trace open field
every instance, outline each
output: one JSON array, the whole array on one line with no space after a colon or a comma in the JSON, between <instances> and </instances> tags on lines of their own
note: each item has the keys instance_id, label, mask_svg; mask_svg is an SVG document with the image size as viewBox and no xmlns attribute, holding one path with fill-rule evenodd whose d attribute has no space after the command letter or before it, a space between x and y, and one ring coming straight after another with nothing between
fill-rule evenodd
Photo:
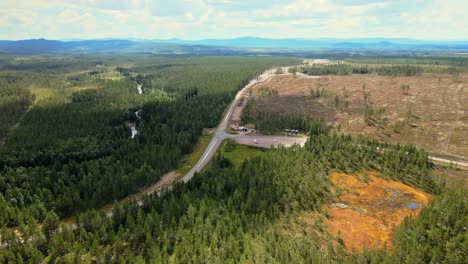
<instances>
[{"instance_id":1,"label":"open field","mask_svg":"<svg viewBox=\"0 0 468 264\"><path fill-rule=\"evenodd\" d=\"M55 90L48 88L35 88L31 89L31 91L34 96L36 101L40 101L54 96L56 92Z\"/></svg>"},{"instance_id":2,"label":"open field","mask_svg":"<svg viewBox=\"0 0 468 264\"><path fill-rule=\"evenodd\" d=\"M261 149L248 146L245 146L233 143L232 139L227 139L229 140L224 141L219 151L223 156L227 158L238 168L241 166L244 161L248 159L259 155L265 151Z\"/></svg>"},{"instance_id":3,"label":"open field","mask_svg":"<svg viewBox=\"0 0 468 264\"><path fill-rule=\"evenodd\" d=\"M319 78L304 78L299 75L280 75L266 83L260 84L252 88L249 99L255 98L251 112L254 117L262 112L305 115L315 118L323 118L337 131L357 135L366 135L387 142L410 143L434 153L452 154L460 156L463 161L468 155L468 75L427 74L417 76L403 77L395 77L370 75L323 76ZM274 92L270 94L261 93L267 89Z\"/></svg>"}]
</instances>

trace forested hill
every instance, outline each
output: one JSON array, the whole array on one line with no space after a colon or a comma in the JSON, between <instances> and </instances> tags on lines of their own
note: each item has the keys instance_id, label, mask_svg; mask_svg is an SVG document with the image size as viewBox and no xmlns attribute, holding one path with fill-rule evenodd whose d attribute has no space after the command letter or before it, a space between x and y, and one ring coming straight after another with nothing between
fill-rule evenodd
<instances>
[{"instance_id":1,"label":"forested hill","mask_svg":"<svg viewBox=\"0 0 468 264\"><path fill-rule=\"evenodd\" d=\"M233 55L246 55L267 54L274 55L289 54L303 57L313 50L344 51L375 52L390 51L411 52L447 52L451 51L455 52L468 51L468 41L424 41L408 39L273 39L249 37L232 39L210 39L193 41L177 39L157 39L153 40L135 39L105 39L64 41L40 39L20 40L16 41L0 40L0 53L15 54L75 53L140 53L144 52L164 54ZM317 51L314 56L321 55Z\"/></svg>"},{"instance_id":2,"label":"forested hill","mask_svg":"<svg viewBox=\"0 0 468 264\"><path fill-rule=\"evenodd\" d=\"M0 51L7 53L11 53L15 54L20 53L32 54L39 53L62 52L73 51L96 51L100 50L105 51L116 51L119 49L123 49L132 45L132 41L122 40L84 41L78 41L64 42L55 40L37 39L29 39L31 40L8 41L0 41Z\"/></svg>"},{"instance_id":3,"label":"forested hill","mask_svg":"<svg viewBox=\"0 0 468 264\"><path fill-rule=\"evenodd\" d=\"M226 47L199 45L195 45L141 41L119 40L92 40L70 41L63 41L40 39L30 39L32 40L8 41L0 41L0 54L24 54L28 55L37 54L71 54L116 53L120 54L131 53L152 53L177 56L182 54L199 55L214 55L218 56L223 55L255 55L255 53L251 53L244 49Z\"/></svg>"},{"instance_id":4,"label":"forested hill","mask_svg":"<svg viewBox=\"0 0 468 264\"><path fill-rule=\"evenodd\" d=\"M231 39L221 39L185 40L179 39L153 40L159 42L192 45L206 45L232 47L251 47L275 49L282 48L293 49L297 50L312 49L341 50L363 50L367 51L378 50L433 50L464 50L468 49L468 41L438 41L422 40L403 38L354 38L348 39L326 38L307 39L303 38L291 38L277 39L254 37L242 37Z\"/></svg>"}]
</instances>

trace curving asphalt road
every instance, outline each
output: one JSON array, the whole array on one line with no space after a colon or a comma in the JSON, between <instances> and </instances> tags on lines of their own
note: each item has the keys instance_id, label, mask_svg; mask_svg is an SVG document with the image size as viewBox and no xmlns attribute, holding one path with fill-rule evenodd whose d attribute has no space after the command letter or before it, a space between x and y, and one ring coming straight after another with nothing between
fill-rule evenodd
<instances>
[{"instance_id":1,"label":"curving asphalt road","mask_svg":"<svg viewBox=\"0 0 468 264\"><path fill-rule=\"evenodd\" d=\"M192 179L196 172L200 172L208 163L214 155L224 139L234 137L236 136L226 133L228 126L235 108L242 96L245 91L254 85L265 82L272 78L275 74L276 68L267 70L262 74L248 84L239 91L227 110L220 124L219 124L213 137L207 148L198 162L194 166L181 180L185 183Z\"/></svg>"}]
</instances>

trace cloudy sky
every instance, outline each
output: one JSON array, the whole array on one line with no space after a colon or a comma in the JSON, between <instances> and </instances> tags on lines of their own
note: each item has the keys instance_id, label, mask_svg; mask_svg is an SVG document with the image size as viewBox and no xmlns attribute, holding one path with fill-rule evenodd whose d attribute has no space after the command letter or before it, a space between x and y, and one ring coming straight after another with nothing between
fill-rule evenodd
<instances>
[{"instance_id":1,"label":"cloudy sky","mask_svg":"<svg viewBox=\"0 0 468 264\"><path fill-rule=\"evenodd\" d=\"M468 39L468 0L290 0L286 1L276 0L116 0L0 0L0 39L23 39L38 38L59 39L82 38L142 38L151 39L172 38L193 39L216 38L231 38L245 36L280 38L318 38L322 37L345 38L376 37L404 37L424 39Z\"/></svg>"}]
</instances>

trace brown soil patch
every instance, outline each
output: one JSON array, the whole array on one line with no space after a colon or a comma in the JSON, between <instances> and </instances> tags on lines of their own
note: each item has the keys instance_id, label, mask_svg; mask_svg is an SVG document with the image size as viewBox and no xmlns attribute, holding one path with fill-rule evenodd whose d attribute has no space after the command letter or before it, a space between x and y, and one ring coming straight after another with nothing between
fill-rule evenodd
<instances>
[{"instance_id":1,"label":"brown soil patch","mask_svg":"<svg viewBox=\"0 0 468 264\"><path fill-rule=\"evenodd\" d=\"M231 124L230 128L233 130L238 130L239 126L239 125L241 122L241 117L242 111L245 106L245 105L248 100L248 95L244 93L239 101L239 102L235 107L230 120Z\"/></svg>"},{"instance_id":2,"label":"brown soil patch","mask_svg":"<svg viewBox=\"0 0 468 264\"><path fill-rule=\"evenodd\" d=\"M417 216L423 207L427 206L432 196L429 194L396 181L389 181L381 178L375 177L375 173L370 172L360 175L352 175L341 173L334 173L330 176L333 182L343 194L326 210L333 217L324 221L327 231L334 236L340 235L346 245L346 249L351 252L352 250L360 251L366 248L373 249L392 248L392 236L394 231L407 216Z\"/></svg>"},{"instance_id":3,"label":"brown soil patch","mask_svg":"<svg viewBox=\"0 0 468 264\"><path fill-rule=\"evenodd\" d=\"M181 175L176 171L171 171L171 172L164 174L158 182L152 185L141 192L139 197L143 196L144 195L149 195L160 191L164 188L166 188L172 185Z\"/></svg>"},{"instance_id":4,"label":"brown soil patch","mask_svg":"<svg viewBox=\"0 0 468 264\"><path fill-rule=\"evenodd\" d=\"M433 152L460 155L468 158L468 74L463 74L456 76L445 74L425 74L417 76L401 77L371 75L323 76L319 78L306 78L300 75L280 75L267 82L253 86L250 98L256 98L252 110L253 115L262 112L274 112L279 113L302 114L317 118L323 118L338 131L351 134L360 134L388 142L410 143ZM370 124L364 119L365 98L369 107L375 110L385 108L384 113L377 117L379 124ZM311 91L325 88L328 94L326 97L318 98L311 96ZM262 94L260 89L267 89L276 91L271 95ZM408 93L402 91L401 85L410 85Z\"/></svg>"}]
</instances>

